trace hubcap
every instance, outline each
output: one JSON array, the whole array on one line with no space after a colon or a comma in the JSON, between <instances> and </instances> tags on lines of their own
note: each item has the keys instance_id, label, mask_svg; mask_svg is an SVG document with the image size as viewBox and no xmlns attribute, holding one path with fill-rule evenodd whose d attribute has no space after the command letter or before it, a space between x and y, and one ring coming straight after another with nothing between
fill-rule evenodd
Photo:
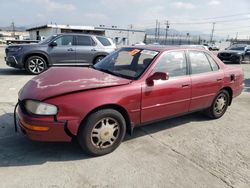
<instances>
[{"instance_id":1,"label":"hubcap","mask_svg":"<svg viewBox=\"0 0 250 188\"><path fill-rule=\"evenodd\" d=\"M214 110L215 108L215 112L219 114L222 113L226 106L227 99L226 98L224 95L220 95L216 100L215 106Z\"/></svg>"},{"instance_id":2,"label":"hubcap","mask_svg":"<svg viewBox=\"0 0 250 188\"><path fill-rule=\"evenodd\" d=\"M33 59L29 61L29 65L28 67L31 72L37 74L42 72L45 68L45 62L43 60L36 58L37 59Z\"/></svg>"},{"instance_id":3,"label":"hubcap","mask_svg":"<svg viewBox=\"0 0 250 188\"><path fill-rule=\"evenodd\" d=\"M114 144L118 137L120 132L120 127L118 123L115 119L108 117L109 118L104 118L98 121L95 125L91 133L91 141L93 145L97 148L105 148L109 147Z\"/></svg>"}]
</instances>

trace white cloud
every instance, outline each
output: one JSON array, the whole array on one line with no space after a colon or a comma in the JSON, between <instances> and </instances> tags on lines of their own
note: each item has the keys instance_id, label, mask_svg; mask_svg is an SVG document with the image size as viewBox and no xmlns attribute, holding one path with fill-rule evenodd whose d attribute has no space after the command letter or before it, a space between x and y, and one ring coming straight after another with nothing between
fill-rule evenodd
<instances>
[{"instance_id":1,"label":"white cloud","mask_svg":"<svg viewBox=\"0 0 250 188\"><path fill-rule=\"evenodd\" d=\"M73 11L77 8L72 4L68 3L61 3L50 0L20 0L23 2L31 3L35 3L40 6L41 6L49 11L66 11L68 12Z\"/></svg>"},{"instance_id":2,"label":"white cloud","mask_svg":"<svg viewBox=\"0 0 250 188\"><path fill-rule=\"evenodd\" d=\"M197 7L193 4L188 2L177 1L179 2L174 2L173 4L176 8L183 9L193 9Z\"/></svg>"},{"instance_id":3,"label":"white cloud","mask_svg":"<svg viewBox=\"0 0 250 188\"><path fill-rule=\"evenodd\" d=\"M211 0L211 2L210 0L208 4L211 5L218 5L222 3L218 0Z\"/></svg>"}]
</instances>

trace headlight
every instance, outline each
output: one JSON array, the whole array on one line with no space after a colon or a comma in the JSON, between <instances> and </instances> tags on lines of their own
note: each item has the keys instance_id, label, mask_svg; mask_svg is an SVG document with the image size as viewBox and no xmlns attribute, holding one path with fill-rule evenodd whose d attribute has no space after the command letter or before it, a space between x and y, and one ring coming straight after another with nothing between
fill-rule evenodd
<instances>
[{"instance_id":1,"label":"headlight","mask_svg":"<svg viewBox=\"0 0 250 188\"><path fill-rule=\"evenodd\" d=\"M8 46L7 51L12 52L16 52L22 49L22 47L16 46L12 46L14 47L9 47Z\"/></svg>"},{"instance_id":2,"label":"headlight","mask_svg":"<svg viewBox=\"0 0 250 188\"><path fill-rule=\"evenodd\" d=\"M54 105L49 104L37 101L30 100L26 100L25 102L25 106L26 110L27 110L32 113L34 114L41 115L56 115L58 111L56 106Z\"/></svg>"}]
</instances>

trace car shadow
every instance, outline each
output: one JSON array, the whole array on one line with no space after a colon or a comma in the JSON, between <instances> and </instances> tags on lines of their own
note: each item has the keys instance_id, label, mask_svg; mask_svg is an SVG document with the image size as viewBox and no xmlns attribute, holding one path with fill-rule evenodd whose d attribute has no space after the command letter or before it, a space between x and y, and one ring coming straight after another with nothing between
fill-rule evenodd
<instances>
[{"instance_id":1,"label":"car shadow","mask_svg":"<svg viewBox=\"0 0 250 188\"><path fill-rule=\"evenodd\" d=\"M20 166L35 165L39 165L45 163L49 161L63 161L82 160L92 158L91 156L86 155L80 147L75 139L71 142L67 143L41 142L37 142L29 140L25 137L20 134L14 133L14 127L13 123L10 123L7 128L11 130L8 136L4 136L0 137L0 167ZM183 125L183 126L187 123L195 121L204 121L209 120L205 116L199 113L195 113L176 118L171 119L148 125L134 129L133 135L126 134L125 138L123 143L133 139L155 133L163 130L170 129L177 126ZM0 121L1 125L3 121ZM0 119L1 120L1 115Z\"/></svg>"},{"instance_id":2,"label":"car shadow","mask_svg":"<svg viewBox=\"0 0 250 188\"><path fill-rule=\"evenodd\" d=\"M10 68L0 68L0 75L7 75L5 76L10 75L25 75L30 76L24 69L20 69Z\"/></svg>"}]
</instances>

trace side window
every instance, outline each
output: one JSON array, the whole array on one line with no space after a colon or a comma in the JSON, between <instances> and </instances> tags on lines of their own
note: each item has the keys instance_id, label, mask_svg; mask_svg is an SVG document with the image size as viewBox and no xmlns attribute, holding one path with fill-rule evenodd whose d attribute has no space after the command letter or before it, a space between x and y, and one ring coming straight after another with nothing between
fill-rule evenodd
<instances>
[{"instance_id":1,"label":"side window","mask_svg":"<svg viewBox=\"0 0 250 188\"><path fill-rule=\"evenodd\" d=\"M187 65L184 51L178 51L174 52L169 52L162 56L154 68L154 72L164 72L168 73L170 77L182 76L187 74Z\"/></svg>"},{"instance_id":2,"label":"side window","mask_svg":"<svg viewBox=\"0 0 250 188\"><path fill-rule=\"evenodd\" d=\"M101 43L103 46L111 46L111 45L110 41L106 38L102 37L96 37Z\"/></svg>"},{"instance_id":3,"label":"side window","mask_svg":"<svg viewBox=\"0 0 250 188\"><path fill-rule=\"evenodd\" d=\"M191 63L191 66L192 74L196 74L208 72L212 71L212 69L208 60L206 56L203 52L195 51L189 51L189 55Z\"/></svg>"},{"instance_id":4,"label":"side window","mask_svg":"<svg viewBox=\"0 0 250 188\"><path fill-rule=\"evenodd\" d=\"M69 36L65 35L67 36L62 36L56 39L55 42L56 42L58 46L69 46L73 45L73 36Z\"/></svg>"},{"instance_id":5,"label":"side window","mask_svg":"<svg viewBox=\"0 0 250 188\"><path fill-rule=\"evenodd\" d=\"M82 46L94 46L95 44L95 43L91 37L89 36L76 36L77 45Z\"/></svg>"},{"instance_id":6,"label":"side window","mask_svg":"<svg viewBox=\"0 0 250 188\"><path fill-rule=\"evenodd\" d=\"M211 65L213 71L215 71L219 70L219 66L218 65L212 57L208 54L206 54L207 57Z\"/></svg>"}]
</instances>

